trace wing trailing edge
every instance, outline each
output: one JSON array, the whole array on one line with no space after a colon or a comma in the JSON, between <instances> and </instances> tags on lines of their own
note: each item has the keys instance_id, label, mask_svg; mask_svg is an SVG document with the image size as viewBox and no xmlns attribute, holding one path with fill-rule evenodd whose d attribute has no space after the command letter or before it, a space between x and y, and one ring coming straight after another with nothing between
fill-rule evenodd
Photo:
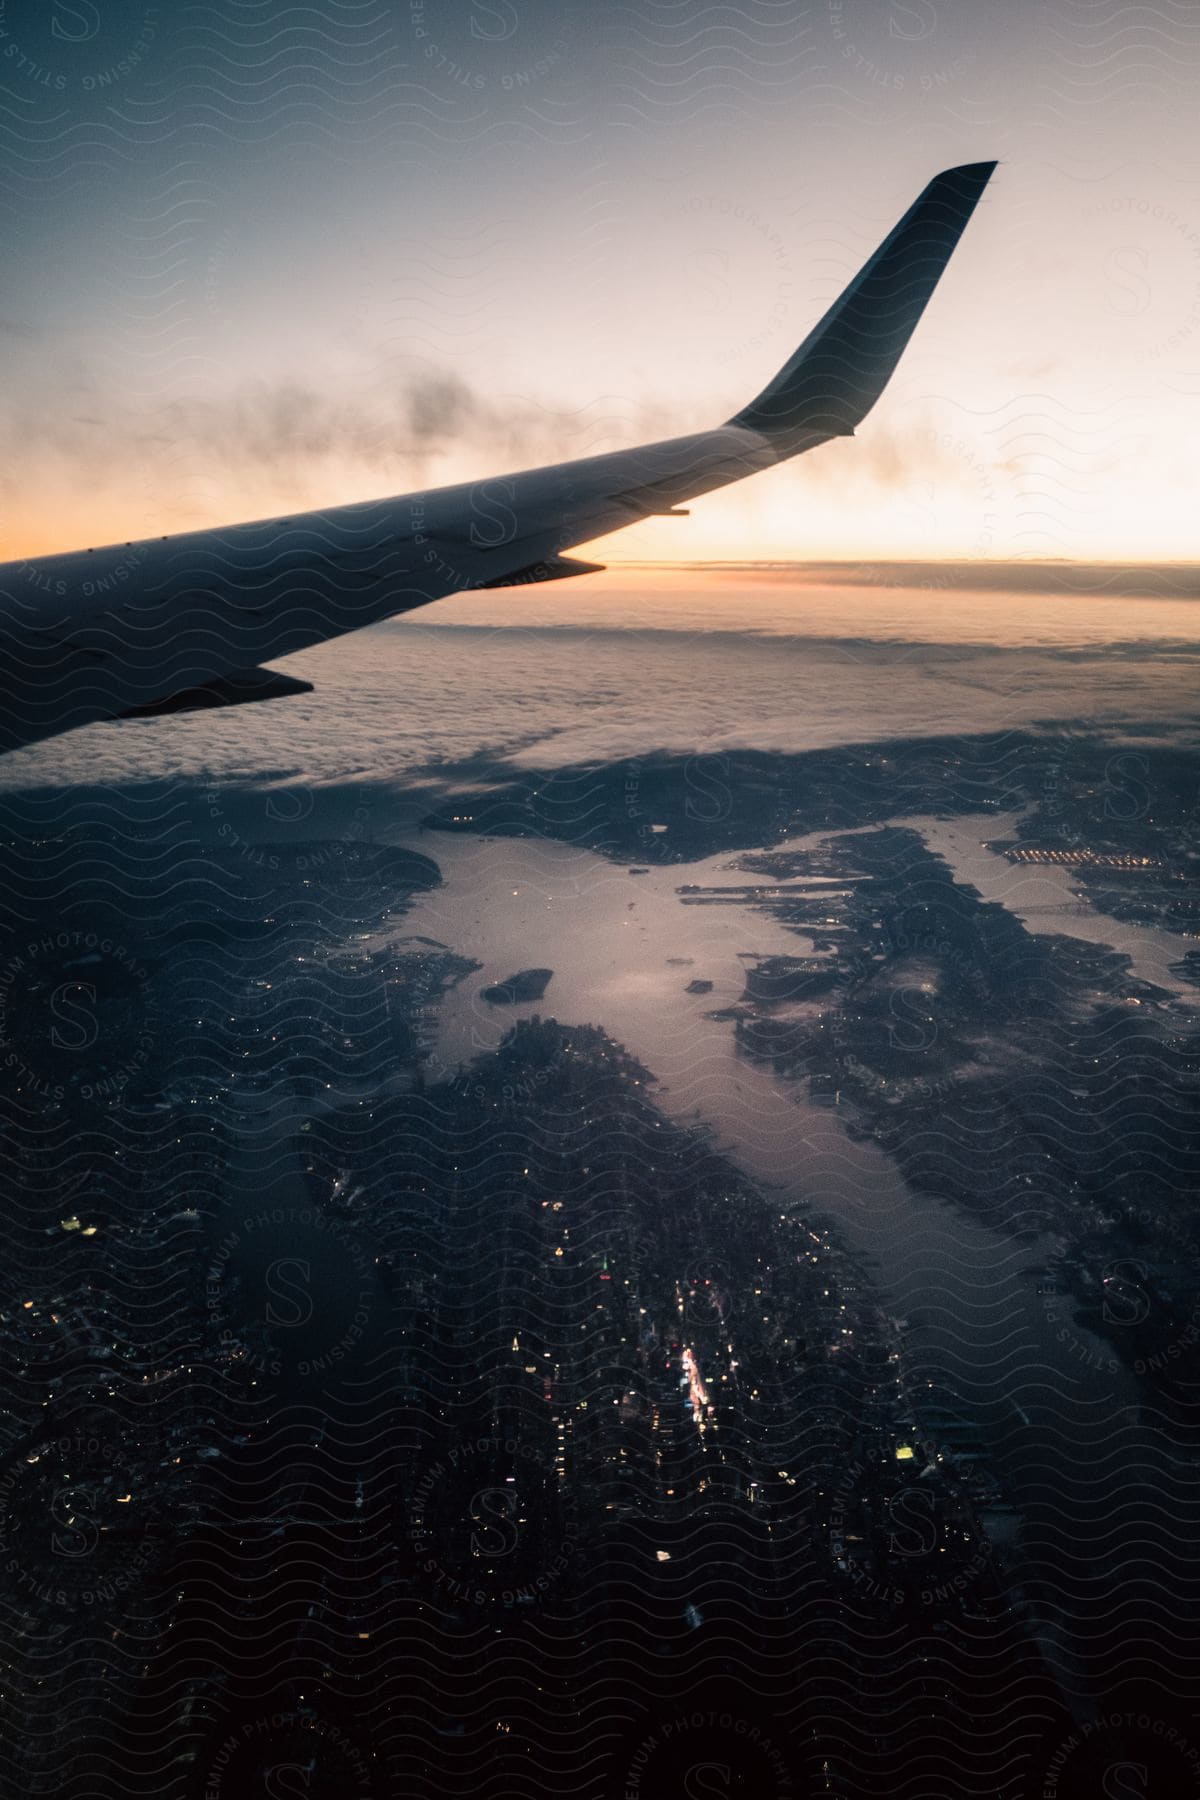
<instances>
[{"instance_id":1,"label":"wing trailing edge","mask_svg":"<svg viewBox=\"0 0 1200 1800\"><path fill-rule=\"evenodd\" d=\"M148 702L127 707L114 716L125 719L148 718L173 713L260 702L314 691L313 684L276 670L257 668L219 677L191 688L185 688Z\"/></svg>"},{"instance_id":2,"label":"wing trailing edge","mask_svg":"<svg viewBox=\"0 0 1200 1800\"><path fill-rule=\"evenodd\" d=\"M266 666L304 649L464 591L539 583L591 572L599 566L565 553L649 516L683 516L688 501L751 476L832 438L851 434L881 396L996 165L990 161L948 169L933 179L779 372L734 418L716 428L472 483L8 564L0 568L0 753L100 720L252 702L305 691L309 685Z\"/></svg>"}]
</instances>

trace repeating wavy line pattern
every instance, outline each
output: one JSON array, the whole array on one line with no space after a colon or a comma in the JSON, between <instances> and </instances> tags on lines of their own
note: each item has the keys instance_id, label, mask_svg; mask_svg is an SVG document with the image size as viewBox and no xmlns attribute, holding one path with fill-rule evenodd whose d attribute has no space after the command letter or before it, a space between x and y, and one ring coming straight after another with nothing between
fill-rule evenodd
<instances>
[{"instance_id":1,"label":"repeating wavy line pattern","mask_svg":"<svg viewBox=\"0 0 1200 1800\"><path fill-rule=\"evenodd\" d=\"M0 1791L25 1796L453 1795L1038 1797L1101 1792L1118 1761L1144 1763L1163 1794L1192 1792L1200 1655L1197 1573L1195 756L1158 715L1131 746L1106 732L1169 667L1112 646L1126 689L1078 702L1088 649L1061 658L1075 722L954 736L924 717L898 740L845 748L877 694L918 663L946 707L1005 689L1029 718L1029 666L913 643L877 668L849 622L824 664L856 675L824 750L776 755L770 718L668 719L650 635L633 655L578 630L553 653L593 667L553 745L540 725L542 636L504 664L504 725L468 681L410 650L411 690L364 664L360 707L379 737L329 752L330 711L296 696L275 740L220 718L96 740L91 766L28 754L0 801L0 1063L7 1277L0 1303ZM1072 222L1075 268L1146 376L1078 394L1032 357L1001 407L960 406L970 370L918 341L896 393L898 427L953 440L927 459L929 512L966 496L981 553L995 534L1030 556L1070 556L1095 528L1097 478L1139 453L1191 340L1191 171L1127 158L1117 128L1186 92L1200 47L1193 7L1067 0L1039 12L1037 71L1012 84L998 23L946 5L432 0L219 0L157 15L108 0L93 49L72 47L41 10L2 9L0 218L16 244L112 220L110 369L95 369L144 488L147 532L164 489L198 526L223 516L228 437L249 480L276 456L302 485L340 457L364 469L363 491L413 487L463 442L490 468L587 455L676 428L693 403L636 370L562 405L504 373L554 304L525 278L531 232L569 263L579 343L608 344L636 180L641 238L677 270L680 309L695 320L697 395L759 355L779 301L817 309L889 217L796 205L796 182L850 137L949 162L985 128L1014 177L993 254L1025 254L1035 171ZM230 395L223 340L257 244L238 195L283 173L347 195L313 260L367 266L365 235L397 228L356 199L399 183L436 192L447 221L359 298L336 404L296 381ZM394 520L370 508L314 528L327 565L298 592L278 526L228 541L210 568L240 571L247 608L179 624L168 606L31 648L0 686L9 723L27 720L33 673L86 707L106 691L105 652L170 643L180 677L211 653L286 654L314 613L367 620ZM762 275L752 320L729 308L722 259L746 251ZM498 1004L523 967L554 962L544 1000ZM730 144L720 193L698 189L695 149ZM894 446L858 444L886 495ZM764 194L738 194L753 126ZM460 192L484 172L497 203L483 219ZM501 372L485 398L455 374L474 362ZM512 902L529 922L516 962L502 927ZM163 592L203 585L184 548ZM652 753L619 755L655 708Z\"/></svg>"},{"instance_id":2,"label":"repeating wavy line pattern","mask_svg":"<svg viewBox=\"0 0 1200 1800\"><path fill-rule=\"evenodd\" d=\"M1104 945L1020 926L1043 877L1017 862L1005 909L981 903L906 824L936 784L940 809L1036 817L1050 767L1102 809L1122 793L1106 742L1080 731L680 764L638 763L638 802L688 854L752 852L727 878L787 880L790 864L870 888L834 981L831 1048L812 1047L803 977L779 957L748 964L743 1049L784 1083L833 1065L908 1190L949 1199L933 1280L918 1237L887 1273L920 1289L921 1314L895 1335L870 1262L847 1252L845 1231L903 1232L903 1188L885 1185L853 1136L808 1164L804 1192L843 1223L785 1205L655 1105L649 1075L601 1033L531 1025L457 1078L422 1073L452 983L465 995L470 953L438 887L439 835L410 850L319 834L314 796L290 786L36 791L7 799L9 943L36 948L6 988L4 1027L32 1072L5 1115L23 1186L10 1222L20 1306L9 1318L4 1532L31 1578L11 1596L10 1627L42 1617L10 1687L30 1722L7 1777L14 1788L167 1793L245 1785L311 1751L321 1779L392 1791L609 1792L627 1765L668 1754L654 1733L678 1714L686 1771L755 1739L746 1779L869 1791L1026 1793L1073 1724L1133 1690L1169 1719L1195 1690L1186 1545L1198 1498L1187 1377L1121 1400L1082 1388L1051 1324L1094 1346L1056 1281L1038 1298L1025 1236L1064 1226L1069 1182L1161 1212L1195 1185L1188 1056L1155 1015L1128 1009L1146 988ZM510 788L439 801L498 842L479 906L528 885L552 905L567 864L583 892L623 910L629 856L645 852L621 765L525 772ZM932 1118L887 1108L853 1065L875 1056L888 1026L839 1037L880 950L908 1009L884 1014L904 1041L958 1042L962 991L930 1010L903 944L924 935L966 993L988 992L992 1037L1025 1066L996 1094L959 1073ZM66 1052L47 1029L46 993L94 987L93 1100L46 1101ZM677 1119L706 1106L732 1027L698 1012L675 1046L668 1101ZM1189 818L1184 758L1160 750L1140 764L1164 847ZM795 1113L764 1087L747 1104L756 1166L795 1159ZM792 810L772 816L773 852L734 796L763 791L768 774ZM961 1434L1004 1393L1011 1412L982 1464ZM289 1339L289 1309L318 1268L323 1307L310 1335ZM126 1069L118 1048L134 1022L152 1026L153 1056ZM803 937L806 903L785 897L757 906ZM910 1490L894 1448L908 1438L928 1471ZM717 944L679 869L678 911ZM724 1374L741 1398L703 1414ZM1016 1490L1021 1526L991 1535Z\"/></svg>"}]
</instances>

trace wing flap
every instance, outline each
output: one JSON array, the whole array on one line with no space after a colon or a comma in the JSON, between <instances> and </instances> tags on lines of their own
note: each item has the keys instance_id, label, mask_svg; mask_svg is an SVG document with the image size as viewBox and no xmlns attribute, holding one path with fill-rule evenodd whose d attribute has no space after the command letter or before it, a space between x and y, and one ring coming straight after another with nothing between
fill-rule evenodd
<instances>
[{"instance_id":1,"label":"wing flap","mask_svg":"<svg viewBox=\"0 0 1200 1800\"><path fill-rule=\"evenodd\" d=\"M117 716L124 719L146 718L172 713L259 702L314 691L312 683L267 668L257 668L220 677L145 704L124 708Z\"/></svg>"},{"instance_id":2,"label":"wing flap","mask_svg":"<svg viewBox=\"0 0 1200 1800\"><path fill-rule=\"evenodd\" d=\"M478 584L481 589L488 589L537 584L603 571L605 565L567 556L554 556L530 563L512 573L482 581Z\"/></svg>"}]
</instances>

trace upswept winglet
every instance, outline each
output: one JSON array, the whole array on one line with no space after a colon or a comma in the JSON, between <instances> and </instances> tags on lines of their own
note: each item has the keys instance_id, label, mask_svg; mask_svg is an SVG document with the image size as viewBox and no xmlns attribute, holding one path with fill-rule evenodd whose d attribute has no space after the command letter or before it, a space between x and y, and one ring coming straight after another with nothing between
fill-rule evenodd
<instances>
[{"instance_id":1,"label":"upswept winglet","mask_svg":"<svg viewBox=\"0 0 1200 1800\"><path fill-rule=\"evenodd\" d=\"M850 435L878 400L997 164L990 161L950 168L933 179L768 386L728 423L750 429L769 439L783 457L830 437Z\"/></svg>"},{"instance_id":2,"label":"upswept winglet","mask_svg":"<svg viewBox=\"0 0 1200 1800\"><path fill-rule=\"evenodd\" d=\"M144 717L191 706L240 703L303 691L308 684L268 668L278 659L458 592L565 578L598 567L565 553L649 515L679 515L687 503L855 428L881 394L995 166L991 161L948 170L933 180L772 382L724 426L477 482L64 554L0 566L0 753L100 719Z\"/></svg>"}]
</instances>

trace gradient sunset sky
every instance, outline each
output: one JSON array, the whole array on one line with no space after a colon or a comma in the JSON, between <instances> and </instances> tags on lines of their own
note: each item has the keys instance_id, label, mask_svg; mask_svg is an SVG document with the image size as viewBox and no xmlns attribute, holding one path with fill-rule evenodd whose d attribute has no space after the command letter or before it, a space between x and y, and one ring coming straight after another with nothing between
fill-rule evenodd
<instances>
[{"instance_id":1,"label":"gradient sunset sky","mask_svg":"<svg viewBox=\"0 0 1200 1800\"><path fill-rule=\"evenodd\" d=\"M858 435L695 505L690 521L655 521L606 542L603 554L626 558L1194 558L1200 398L1200 6L1173 0L1137 7L1103 0L744 1L735 7L698 0L322 0L314 8L237 0L171 7L108 0L0 5L0 127L5 138L0 318L4 446L0 557L8 558L415 489L613 448L718 422L759 389L936 170L997 156L1001 165L888 392Z\"/></svg>"}]
</instances>

